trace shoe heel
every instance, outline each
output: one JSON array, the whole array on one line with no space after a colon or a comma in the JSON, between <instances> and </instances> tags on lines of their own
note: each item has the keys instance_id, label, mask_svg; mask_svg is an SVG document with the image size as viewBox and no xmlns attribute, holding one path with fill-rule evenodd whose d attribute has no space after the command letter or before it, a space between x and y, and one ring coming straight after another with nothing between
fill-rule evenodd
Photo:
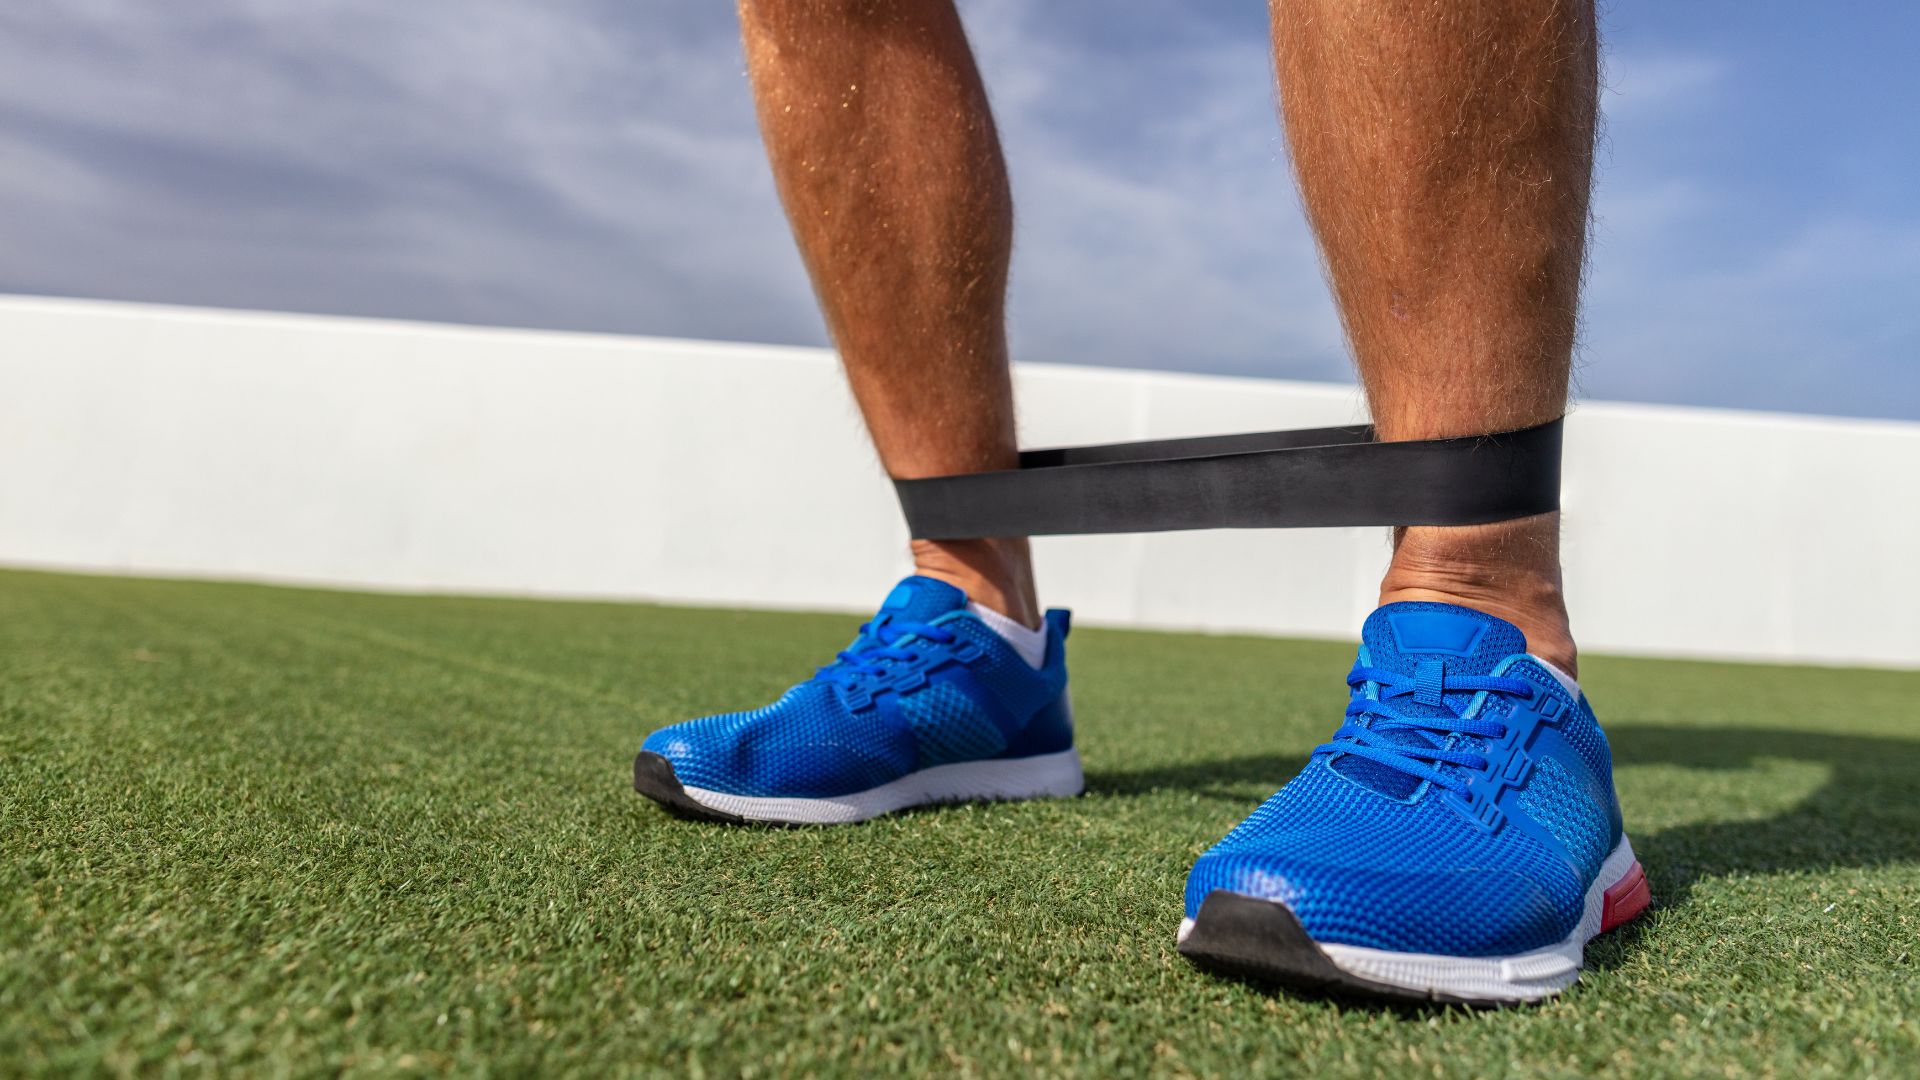
<instances>
[{"instance_id":1,"label":"shoe heel","mask_svg":"<svg viewBox=\"0 0 1920 1080\"><path fill-rule=\"evenodd\" d=\"M1636 918L1650 906L1651 898L1650 888L1641 865L1636 860L1628 871L1615 883L1604 891L1600 932L1605 933Z\"/></svg>"}]
</instances>

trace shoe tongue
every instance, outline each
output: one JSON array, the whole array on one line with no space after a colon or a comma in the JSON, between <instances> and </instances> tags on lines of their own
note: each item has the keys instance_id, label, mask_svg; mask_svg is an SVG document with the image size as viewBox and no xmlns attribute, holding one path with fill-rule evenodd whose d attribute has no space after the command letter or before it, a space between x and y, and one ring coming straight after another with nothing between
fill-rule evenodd
<instances>
[{"instance_id":1,"label":"shoe tongue","mask_svg":"<svg viewBox=\"0 0 1920 1080\"><path fill-rule=\"evenodd\" d=\"M1486 675L1506 657L1527 651L1524 635L1510 622L1458 605L1426 602L1404 602L1381 606L1367 619L1361 636L1372 666L1408 676L1416 675L1420 663L1440 662L1447 672L1464 675Z\"/></svg>"},{"instance_id":2,"label":"shoe tongue","mask_svg":"<svg viewBox=\"0 0 1920 1080\"><path fill-rule=\"evenodd\" d=\"M926 623L953 611L966 609L968 602L967 594L960 588L939 580L917 575L908 577L895 586L882 603L879 613L911 621Z\"/></svg>"},{"instance_id":3,"label":"shoe tongue","mask_svg":"<svg viewBox=\"0 0 1920 1080\"><path fill-rule=\"evenodd\" d=\"M1509 622L1471 609L1444 603L1404 602L1382 606L1365 621L1362 634L1364 657L1370 666L1417 679L1422 674L1482 675L1490 673L1504 658L1527 651L1524 635ZM1419 787L1419 778L1371 759L1349 755L1336 758L1331 767L1369 788L1394 799L1406 799ZM1466 709L1473 695L1468 692L1445 695L1445 705L1419 701L1412 695L1396 696L1391 703L1398 712L1410 716L1449 716ZM1410 745L1438 746L1441 737L1407 729L1388 729L1378 733L1381 740Z\"/></svg>"}]
</instances>

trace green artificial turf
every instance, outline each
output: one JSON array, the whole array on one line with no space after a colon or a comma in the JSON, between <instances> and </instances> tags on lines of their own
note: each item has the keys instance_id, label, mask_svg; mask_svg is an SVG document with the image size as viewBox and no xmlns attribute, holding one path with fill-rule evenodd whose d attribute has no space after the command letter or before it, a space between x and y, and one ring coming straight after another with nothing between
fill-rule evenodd
<instances>
[{"instance_id":1,"label":"green artificial turf","mask_svg":"<svg viewBox=\"0 0 1920 1080\"><path fill-rule=\"evenodd\" d=\"M1650 918L1595 943L1582 984L1553 1003L1510 1011L1376 1010L1267 992L1193 971L1172 947L1188 863L1283 781L1338 722L1350 649L1342 644L1080 630L1071 648L1088 795L1078 800L933 810L839 829L728 828L674 819L630 791L630 757L649 728L693 715L764 703L846 641L849 617L480 599L425 598L0 572L0 1072L655 1072L688 1075L843 1073L1535 1076L1585 1074L1920 1075L1920 674L1589 658L1582 675L1613 738L1628 826L1657 895Z\"/></svg>"}]
</instances>

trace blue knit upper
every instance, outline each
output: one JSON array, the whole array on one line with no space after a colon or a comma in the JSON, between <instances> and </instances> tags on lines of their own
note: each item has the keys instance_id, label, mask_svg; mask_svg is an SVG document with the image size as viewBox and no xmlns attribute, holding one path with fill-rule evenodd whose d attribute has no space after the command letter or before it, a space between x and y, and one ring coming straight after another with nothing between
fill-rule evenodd
<instances>
[{"instance_id":1,"label":"blue knit upper","mask_svg":"<svg viewBox=\"0 0 1920 1080\"><path fill-rule=\"evenodd\" d=\"M1353 674L1347 721L1331 741L1317 749L1302 772L1198 860L1186 883L1186 914L1195 916L1208 893L1221 890L1279 900L1290 907L1314 940L1397 951L1462 956L1509 955L1550 945L1570 935L1582 914L1585 892L1622 834L1606 741L1584 697L1576 701L1550 671L1526 654L1524 636L1503 620L1451 604L1405 603L1382 606L1367 621Z\"/></svg>"},{"instance_id":2,"label":"blue knit upper","mask_svg":"<svg viewBox=\"0 0 1920 1080\"><path fill-rule=\"evenodd\" d=\"M642 748L667 758L684 786L755 797L828 798L868 790L922 768L958 762L1059 752L1072 747L1063 644L1070 624L1065 610L1047 612L1048 651L1042 668L1033 669L1006 641L968 610L965 592L938 580L915 576L903 580L837 659L766 707L683 722L655 731Z\"/></svg>"}]
</instances>

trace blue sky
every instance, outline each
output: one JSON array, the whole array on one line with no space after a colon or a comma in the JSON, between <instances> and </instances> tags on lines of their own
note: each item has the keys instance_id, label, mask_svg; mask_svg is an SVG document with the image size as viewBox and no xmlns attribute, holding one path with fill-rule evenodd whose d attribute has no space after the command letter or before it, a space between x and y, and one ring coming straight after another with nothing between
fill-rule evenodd
<instances>
[{"instance_id":1,"label":"blue sky","mask_svg":"<svg viewBox=\"0 0 1920 1080\"><path fill-rule=\"evenodd\" d=\"M205 0L172 6L125 0L5 5L0 26L0 290L804 344L825 340L758 149L730 8L713 0L410 0ZM1579 386L1587 397L1920 419L1920 78L1909 54L1920 33L1920 4L1634 3L1606 11L1609 92ZM1262 3L962 0L1006 139L1021 221L1012 309L1014 350L1023 359L1347 381L1350 376L1273 117Z\"/></svg>"}]
</instances>

